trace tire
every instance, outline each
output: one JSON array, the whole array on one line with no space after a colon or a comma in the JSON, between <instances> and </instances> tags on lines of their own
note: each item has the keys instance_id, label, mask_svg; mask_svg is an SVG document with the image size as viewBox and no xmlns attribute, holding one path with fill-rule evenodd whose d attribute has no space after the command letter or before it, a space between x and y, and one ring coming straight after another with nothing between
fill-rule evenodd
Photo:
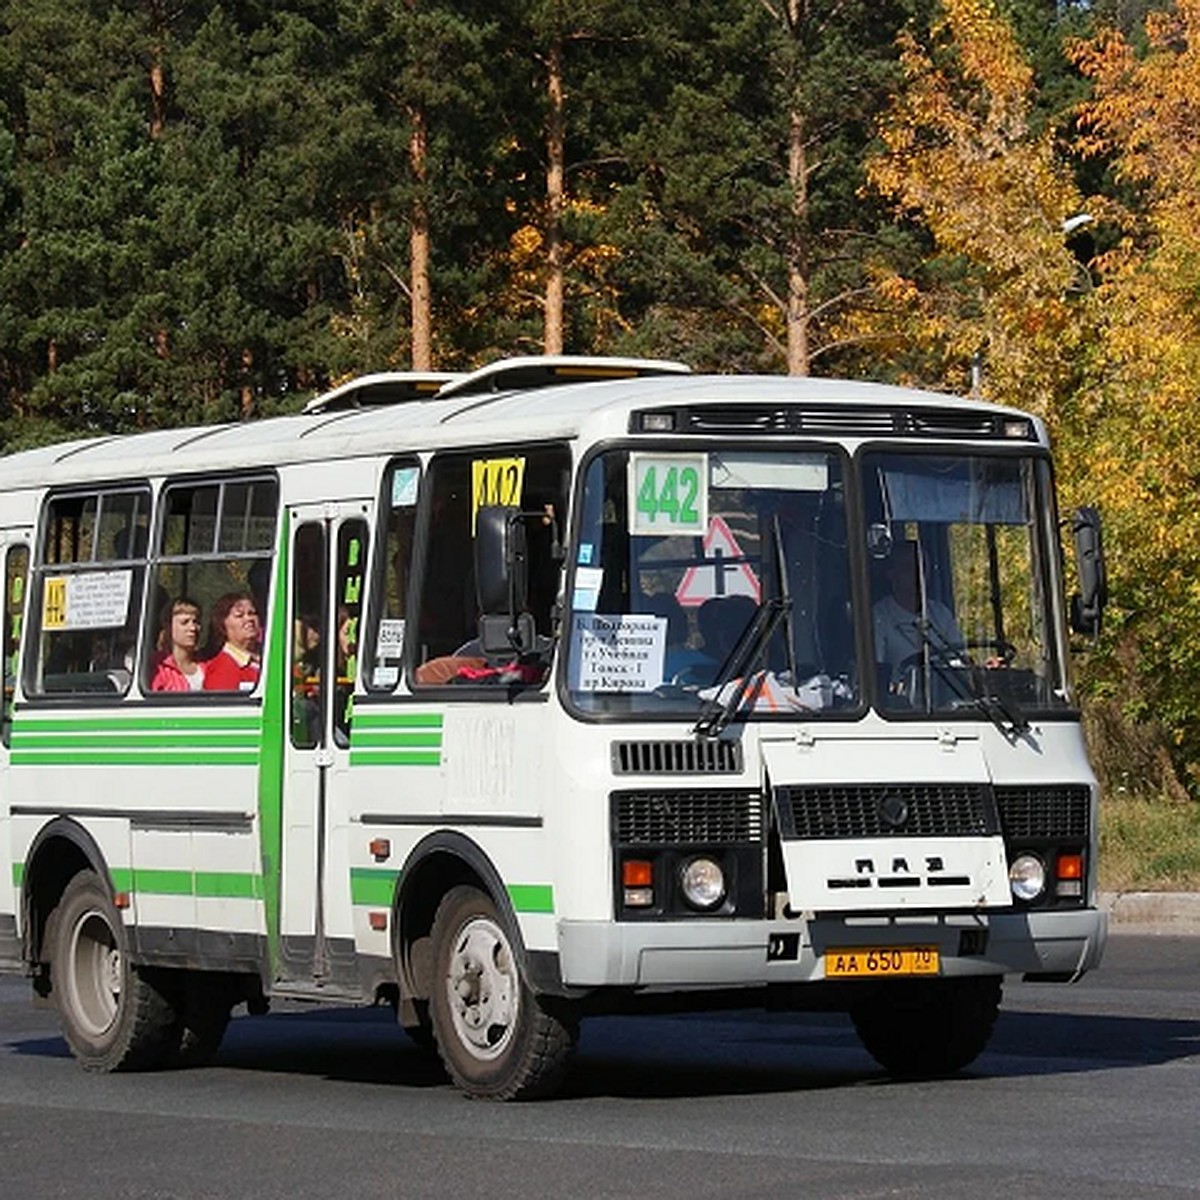
<instances>
[{"instance_id":1,"label":"tire","mask_svg":"<svg viewBox=\"0 0 1200 1200\"><path fill-rule=\"evenodd\" d=\"M51 962L52 991L64 1035L75 1057L85 1069L100 1072L153 1069L170 1063L180 1044L180 1024L176 1009L164 992L130 962L125 928L100 877L92 871L82 871L69 882L52 917Z\"/></svg>"},{"instance_id":2,"label":"tire","mask_svg":"<svg viewBox=\"0 0 1200 1200\"><path fill-rule=\"evenodd\" d=\"M457 886L447 893L438 907L432 930L434 969L430 1013L439 1055L453 1082L469 1097L505 1100L534 1098L551 1094L562 1083L579 1031L570 1011L535 995L523 980L511 938L490 897L472 886Z\"/></svg>"},{"instance_id":3,"label":"tire","mask_svg":"<svg viewBox=\"0 0 1200 1200\"><path fill-rule=\"evenodd\" d=\"M893 1077L911 1079L936 1078L951 1075L969 1065L986 1047L999 1010L1002 988L1001 976L977 976L933 981L895 982L872 993L871 998L852 1009L850 1014L861 1041L870 1054Z\"/></svg>"}]
</instances>

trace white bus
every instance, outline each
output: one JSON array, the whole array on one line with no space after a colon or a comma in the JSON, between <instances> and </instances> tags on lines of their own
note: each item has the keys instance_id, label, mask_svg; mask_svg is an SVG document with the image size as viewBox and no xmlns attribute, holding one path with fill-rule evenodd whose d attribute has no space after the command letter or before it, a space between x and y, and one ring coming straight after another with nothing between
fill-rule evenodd
<instances>
[{"instance_id":1,"label":"white bus","mask_svg":"<svg viewBox=\"0 0 1200 1200\"><path fill-rule=\"evenodd\" d=\"M548 1095L561 1081L583 1017L599 1012L764 1006L848 1011L868 1051L894 1076L938 1076L968 1065L988 1042L1006 974L1071 982L1100 961L1107 926L1096 902L1097 795L1068 673L1069 633L1097 629L1105 592L1098 522L1090 509L1073 518L1080 590L1068 605L1046 430L1029 414L942 395L836 380L694 375L675 362L561 357L509 360L467 376L370 375L279 419L73 442L8 456L0 470L0 550L5 572L5 694L0 775L0 961L55 1004L67 1042L84 1067L101 1071L196 1063L213 1053L237 1004L261 1013L273 997L394 1005L401 1025L439 1053L458 1088L484 1098Z\"/></svg>"}]
</instances>

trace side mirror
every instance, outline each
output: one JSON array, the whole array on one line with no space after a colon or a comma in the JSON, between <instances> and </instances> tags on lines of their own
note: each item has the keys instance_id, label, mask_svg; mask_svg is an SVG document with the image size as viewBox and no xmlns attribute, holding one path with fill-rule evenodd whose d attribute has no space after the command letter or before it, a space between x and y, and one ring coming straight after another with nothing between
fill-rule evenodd
<instances>
[{"instance_id":1,"label":"side mirror","mask_svg":"<svg viewBox=\"0 0 1200 1200\"><path fill-rule=\"evenodd\" d=\"M1080 507L1073 515L1072 526L1079 590L1070 600L1070 625L1074 632L1096 638L1100 633L1103 610L1107 602L1107 579L1099 511L1093 507Z\"/></svg>"},{"instance_id":2,"label":"side mirror","mask_svg":"<svg viewBox=\"0 0 1200 1200\"><path fill-rule=\"evenodd\" d=\"M512 614L526 608L527 594L525 531L519 508L510 506L483 506L477 511L474 547L474 559L477 599L480 612L485 615Z\"/></svg>"},{"instance_id":3,"label":"side mirror","mask_svg":"<svg viewBox=\"0 0 1200 1200\"><path fill-rule=\"evenodd\" d=\"M481 649L486 656L529 653L537 642L533 616L527 611L528 601L527 548L524 515L516 506L483 506L477 511L474 550L476 587L479 610L479 638Z\"/></svg>"}]
</instances>

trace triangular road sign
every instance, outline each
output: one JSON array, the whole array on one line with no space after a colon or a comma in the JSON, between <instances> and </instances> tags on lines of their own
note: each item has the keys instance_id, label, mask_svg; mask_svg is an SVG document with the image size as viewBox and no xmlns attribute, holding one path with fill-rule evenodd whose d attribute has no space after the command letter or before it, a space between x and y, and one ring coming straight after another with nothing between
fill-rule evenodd
<instances>
[{"instance_id":1,"label":"triangular road sign","mask_svg":"<svg viewBox=\"0 0 1200 1200\"><path fill-rule=\"evenodd\" d=\"M727 523L719 516L711 516L703 542L704 562L687 569L675 594L678 603L684 607L698 606L715 596L748 595L757 603L761 601L761 584L748 562L742 561L743 553Z\"/></svg>"}]
</instances>

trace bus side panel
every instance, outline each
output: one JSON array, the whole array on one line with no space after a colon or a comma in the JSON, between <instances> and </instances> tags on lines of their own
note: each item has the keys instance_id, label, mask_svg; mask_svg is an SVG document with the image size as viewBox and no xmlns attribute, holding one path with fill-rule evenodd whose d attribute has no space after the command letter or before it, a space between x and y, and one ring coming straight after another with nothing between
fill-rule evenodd
<instances>
[{"instance_id":1,"label":"bus side panel","mask_svg":"<svg viewBox=\"0 0 1200 1200\"><path fill-rule=\"evenodd\" d=\"M391 956L390 937L379 916L389 910L402 865L423 837L442 829L455 829L476 846L497 872L528 949L556 950L554 881L544 821L547 704L502 704L464 701L447 704L388 706L364 705L357 710L352 735L348 812L334 820L334 847L339 823L345 831L345 869L349 872L353 933L358 954L370 957ZM372 852L387 843L386 859Z\"/></svg>"},{"instance_id":2,"label":"bus side panel","mask_svg":"<svg viewBox=\"0 0 1200 1200\"><path fill-rule=\"evenodd\" d=\"M15 719L9 788L17 813L12 854L23 864L32 836L52 817L65 815L91 832L108 829L117 810L123 834L118 847L109 832L101 846L114 890L131 894L126 919L136 925L139 955L173 965L217 968L245 960L262 948L264 888L257 833L258 769L261 717L257 710L238 707L223 714L211 706L184 708L129 705L97 712L19 711Z\"/></svg>"}]
</instances>

